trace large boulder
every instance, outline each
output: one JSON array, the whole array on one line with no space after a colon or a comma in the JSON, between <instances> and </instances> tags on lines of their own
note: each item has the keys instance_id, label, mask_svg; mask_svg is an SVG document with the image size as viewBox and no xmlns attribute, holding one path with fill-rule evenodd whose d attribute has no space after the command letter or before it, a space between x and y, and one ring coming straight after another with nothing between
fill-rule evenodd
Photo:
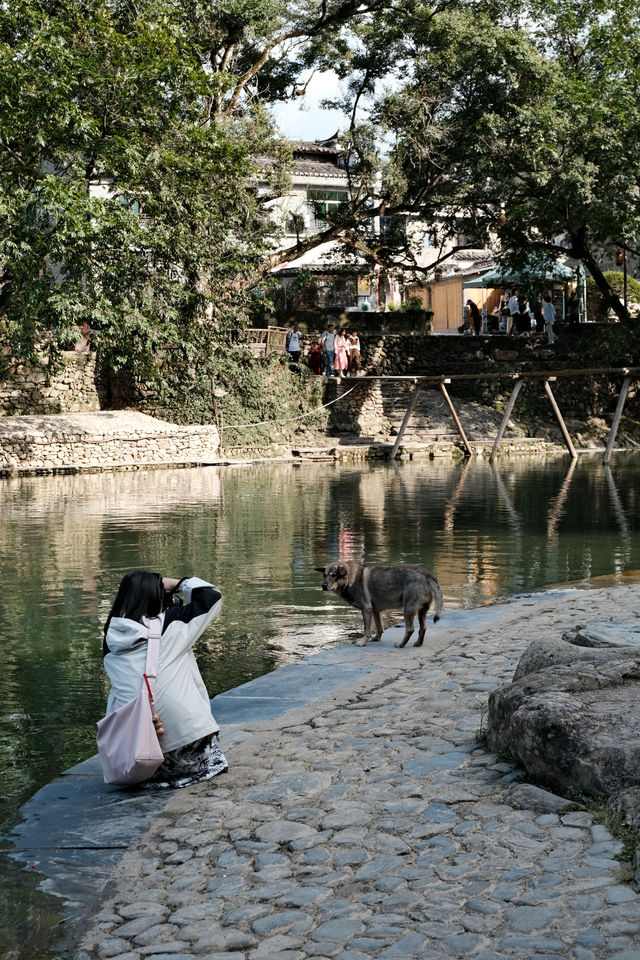
<instances>
[{"instance_id":1,"label":"large boulder","mask_svg":"<svg viewBox=\"0 0 640 960\"><path fill-rule=\"evenodd\" d=\"M524 767L531 779L566 794L572 791L613 796L638 784L640 773L640 647L632 644L638 639L637 626L632 630L619 623L615 639L627 636L631 644L612 646L614 629L603 629L600 637L596 625L563 635L563 639L545 639L533 641L522 656L511 684L495 691L489 698L488 725L488 745L493 751L507 755Z\"/></svg>"}]
</instances>

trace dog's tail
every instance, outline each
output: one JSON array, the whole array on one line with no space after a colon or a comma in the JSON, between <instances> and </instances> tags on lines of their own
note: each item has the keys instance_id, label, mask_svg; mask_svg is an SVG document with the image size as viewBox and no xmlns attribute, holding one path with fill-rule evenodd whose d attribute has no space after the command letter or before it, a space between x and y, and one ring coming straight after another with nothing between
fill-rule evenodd
<instances>
[{"instance_id":1,"label":"dog's tail","mask_svg":"<svg viewBox=\"0 0 640 960\"><path fill-rule=\"evenodd\" d=\"M434 624L438 622L443 611L443 595L438 581L434 578L432 586L432 591L435 602L434 609Z\"/></svg>"}]
</instances>

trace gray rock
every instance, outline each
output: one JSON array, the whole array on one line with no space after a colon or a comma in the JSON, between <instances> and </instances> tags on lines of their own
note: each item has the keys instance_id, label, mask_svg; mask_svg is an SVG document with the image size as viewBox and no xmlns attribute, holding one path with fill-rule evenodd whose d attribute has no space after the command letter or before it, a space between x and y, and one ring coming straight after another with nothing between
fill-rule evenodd
<instances>
[{"instance_id":1,"label":"gray rock","mask_svg":"<svg viewBox=\"0 0 640 960\"><path fill-rule=\"evenodd\" d=\"M491 750L508 754L522 764L530 777L550 783L558 790L579 790L591 794L615 794L635 784L640 758L640 649L631 646L601 648L583 647L561 640L546 639L532 642L519 662L512 685L497 689L489 698L488 725L488 745Z\"/></svg>"},{"instance_id":2,"label":"gray rock","mask_svg":"<svg viewBox=\"0 0 640 960\"><path fill-rule=\"evenodd\" d=\"M98 951L100 956L106 958L114 957L128 950L130 945L128 941L118 938L110 938L102 941Z\"/></svg>"},{"instance_id":3,"label":"gray rock","mask_svg":"<svg viewBox=\"0 0 640 960\"><path fill-rule=\"evenodd\" d=\"M507 792L507 798L514 807L519 807L524 810L532 810L537 813L553 814L565 809L570 804L566 797L560 797L556 794L535 786L531 783L516 783Z\"/></svg>"},{"instance_id":4,"label":"gray rock","mask_svg":"<svg viewBox=\"0 0 640 960\"><path fill-rule=\"evenodd\" d=\"M308 921L307 915L301 911L292 909L278 912L270 912L266 915L255 920L252 924L252 928L257 935L272 935L278 933L286 933L295 923Z\"/></svg>"},{"instance_id":5,"label":"gray rock","mask_svg":"<svg viewBox=\"0 0 640 960\"><path fill-rule=\"evenodd\" d=\"M523 906L521 907L513 907L505 911L505 918L514 931L521 933L529 933L540 930L544 930L555 919L560 915L558 911L548 907Z\"/></svg>"},{"instance_id":6,"label":"gray rock","mask_svg":"<svg viewBox=\"0 0 640 960\"><path fill-rule=\"evenodd\" d=\"M402 937L397 941L379 954L380 960L403 960L416 956L421 956L426 939L422 934L414 933Z\"/></svg>"},{"instance_id":7,"label":"gray rock","mask_svg":"<svg viewBox=\"0 0 640 960\"><path fill-rule=\"evenodd\" d=\"M609 887L605 891L605 898L608 903L615 904L629 903L638 899L638 895L629 886L617 885Z\"/></svg>"},{"instance_id":8,"label":"gray rock","mask_svg":"<svg viewBox=\"0 0 640 960\"><path fill-rule=\"evenodd\" d=\"M314 828L304 823L297 823L292 821L282 820L274 820L260 825L256 830L256 835L260 841L270 841L283 844L313 835L317 832Z\"/></svg>"},{"instance_id":9,"label":"gray rock","mask_svg":"<svg viewBox=\"0 0 640 960\"><path fill-rule=\"evenodd\" d=\"M317 941L326 940L333 942L348 943L351 939L360 935L364 930L364 924L358 920L339 918L320 925L311 935L312 939Z\"/></svg>"},{"instance_id":10,"label":"gray rock","mask_svg":"<svg viewBox=\"0 0 640 960\"><path fill-rule=\"evenodd\" d=\"M636 620L623 622L615 621L594 622L582 627L576 627L572 630L566 631L562 634L562 639L566 642L584 647L603 648L616 647L626 645L640 645L640 623Z\"/></svg>"}]
</instances>

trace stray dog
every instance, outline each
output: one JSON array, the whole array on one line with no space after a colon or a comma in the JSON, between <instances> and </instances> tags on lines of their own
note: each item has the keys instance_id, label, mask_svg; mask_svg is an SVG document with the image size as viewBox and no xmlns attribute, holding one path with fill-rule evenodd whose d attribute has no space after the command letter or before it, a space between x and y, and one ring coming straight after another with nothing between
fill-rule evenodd
<instances>
[{"instance_id":1,"label":"stray dog","mask_svg":"<svg viewBox=\"0 0 640 960\"><path fill-rule=\"evenodd\" d=\"M367 565L354 561L339 561L315 570L324 574L322 590L332 590L353 606L361 610L364 623L364 636L355 644L363 647L370 638L372 617L376 627L375 641L380 641L383 631L381 613L387 610L402 608L404 612L405 634L401 641L395 643L395 647L404 647L414 631L414 621L417 614L419 622L419 635L413 646L422 646L426 629L426 617L430 606L434 602L434 623L439 620L443 607L443 600L441 588L435 576L423 567L416 565L397 565L386 567L378 565Z\"/></svg>"}]
</instances>

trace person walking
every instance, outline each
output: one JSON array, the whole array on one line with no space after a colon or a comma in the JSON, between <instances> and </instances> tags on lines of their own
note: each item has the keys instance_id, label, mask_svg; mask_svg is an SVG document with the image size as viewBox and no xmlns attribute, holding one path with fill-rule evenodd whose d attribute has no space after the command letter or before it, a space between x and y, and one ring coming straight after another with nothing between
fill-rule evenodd
<instances>
[{"instance_id":1,"label":"person walking","mask_svg":"<svg viewBox=\"0 0 640 960\"><path fill-rule=\"evenodd\" d=\"M480 311L476 303L468 298L467 303L469 314L470 322L474 329L476 337L480 335L482 324L482 319Z\"/></svg>"},{"instance_id":2,"label":"person walking","mask_svg":"<svg viewBox=\"0 0 640 960\"><path fill-rule=\"evenodd\" d=\"M335 353L334 362L334 370L337 377L342 378L346 375L348 364L348 342L346 337L344 328L340 328L338 335L335 337L334 346Z\"/></svg>"},{"instance_id":3,"label":"person walking","mask_svg":"<svg viewBox=\"0 0 640 960\"><path fill-rule=\"evenodd\" d=\"M505 288L501 294L499 309L499 318L498 331L504 330L506 332L508 328L509 306L508 308L509 298L509 292Z\"/></svg>"},{"instance_id":4,"label":"person walking","mask_svg":"<svg viewBox=\"0 0 640 960\"><path fill-rule=\"evenodd\" d=\"M531 319L529 302L526 294L524 297L520 297L518 301L519 310L517 319L518 323L517 329L519 335L528 337L530 335L531 327Z\"/></svg>"},{"instance_id":5,"label":"person walking","mask_svg":"<svg viewBox=\"0 0 640 960\"><path fill-rule=\"evenodd\" d=\"M536 301L534 307L534 314L536 329L536 333L542 333L544 326L544 316L543 312L544 308L544 303L542 293L538 292L536 296Z\"/></svg>"},{"instance_id":6,"label":"person walking","mask_svg":"<svg viewBox=\"0 0 640 960\"><path fill-rule=\"evenodd\" d=\"M361 353L361 349L359 337L355 330L347 334L349 360L348 371L349 377L357 377L360 369Z\"/></svg>"},{"instance_id":7,"label":"person walking","mask_svg":"<svg viewBox=\"0 0 640 960\"><path fill-rule=\"evenodd\" d=\"M511 334L514 324L518 330L518 319L520 310L519 305L519 288L515 287L512 292L508 302L508 312L506 333Z\"/></svg>"},{"instance_id":8,"label":"person walking","mask_svg":"<svg viewBox=\"0 0 640 960\"><path fill-rule=\"evenodd\" d=\"M321 337L322 350L325 356L325 372L327 377L333 377L333 366L335 354L335 342L336 336L334 323L330 322Z\"/></svg>"},{"instance_id":9,"label":"person walking","mask_svg":"<svg viewBox=\"0 0 640 960\"><path fill-rule=\"evenodd\" d=\"M309 352L308 361L309 366L313 373L317 375L321 375L324 368L324 358L321 342L314 343L314 344Z\"/></svg>"},{"instance_id":10,"label":"person walking","mask_svg":"<svg viewBox=\"0 0 640 960\"><path fill-rule=\"evenodd\" d=\"M545 331L547 335L547 343L550 345L554 344L557 338L555 337L553 329L556 311L551 299L551 296L547 295L545 298L544 310L543 311Z\"/></svg>"},{"instance_id":11,"label":"person walking","mask_svg":"<svg viewBox=\"0 0 640 960\"><path fill-rule=\"evenodd\" d=\"M291 362L296 364L299 362L301 350L301 335L299 331L297 322L295 322L290 332L288 333L286 341L286 348Z\"/></svg>"},{"instance_id":12,"label":"person walking","mask_svg":"<svg viewBox=\"0 0 640 960\"><path fill-rule=\"evenodd\" d=\"M568 322L571 327L576 328L579 326L580 318L580 306L578 296L574 290L570 295L567 302L567 316Z\"/></svg>"}]
</instances>

